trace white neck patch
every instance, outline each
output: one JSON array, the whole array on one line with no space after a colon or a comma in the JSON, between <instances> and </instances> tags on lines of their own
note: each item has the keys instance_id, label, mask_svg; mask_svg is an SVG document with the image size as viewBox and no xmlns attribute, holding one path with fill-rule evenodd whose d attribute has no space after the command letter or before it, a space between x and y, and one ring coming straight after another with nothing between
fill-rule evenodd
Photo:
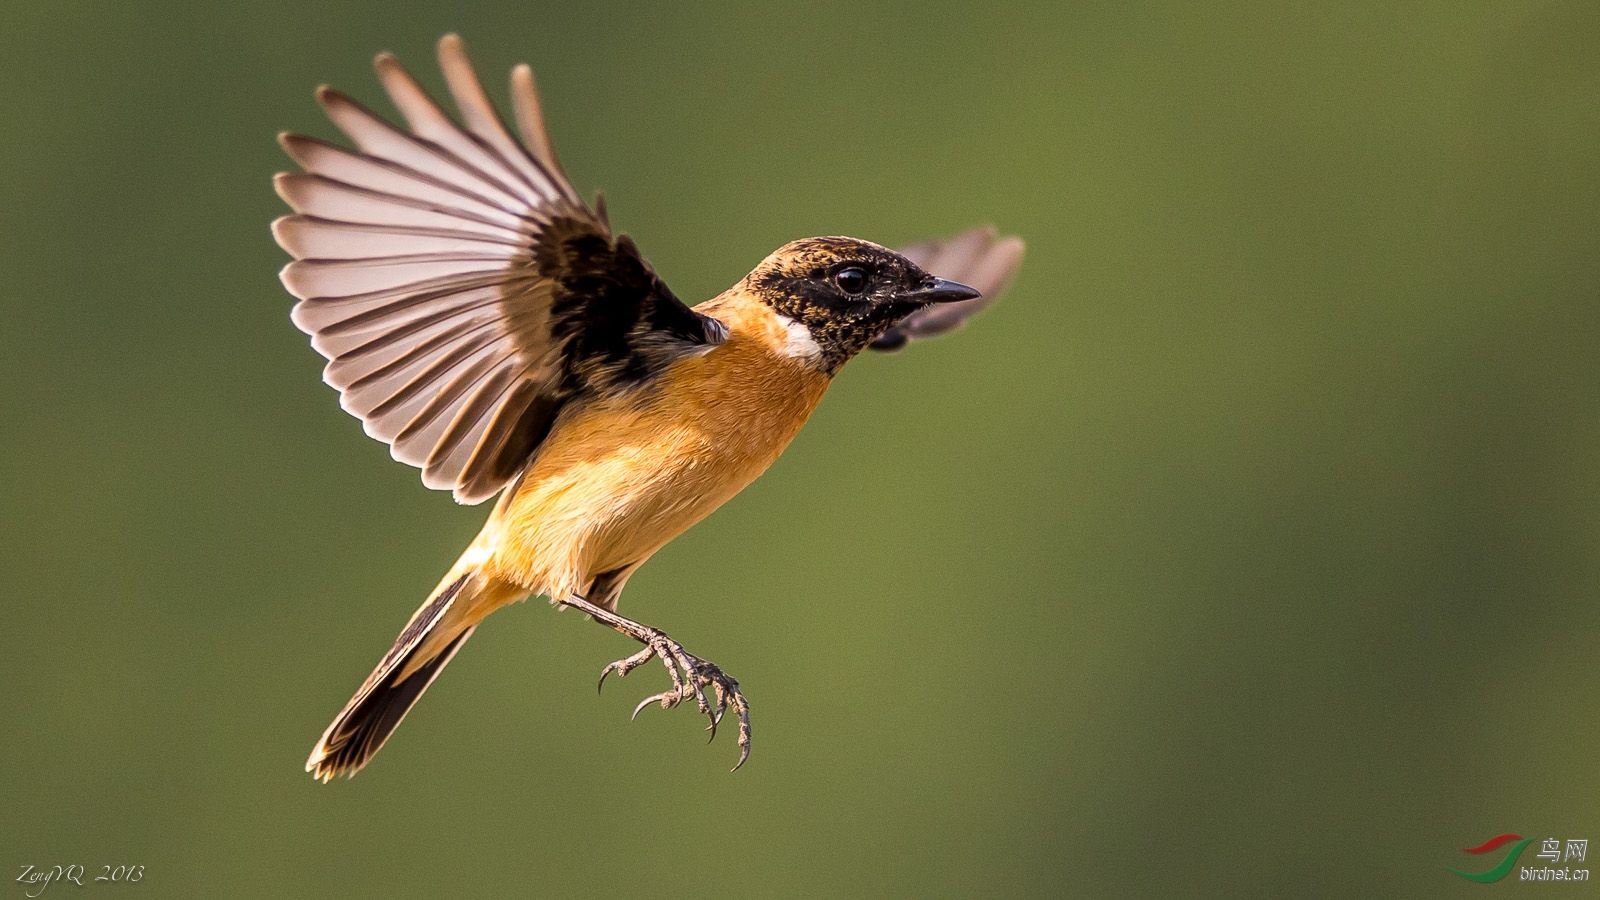
<instances>
[{"instance_id":1,"label":"white neck patch","mask_svg":"<svg viewBox=\"0 0 1600 900\"><path fill-rule=\"evenodd\" d=\"M815 358L821 355L821 349L813 338L809 329L802 323L779 314L775 314L779 322L785 327L785 338L777 349L781 356L800 358Z\"/></svg>"}]
</instances>

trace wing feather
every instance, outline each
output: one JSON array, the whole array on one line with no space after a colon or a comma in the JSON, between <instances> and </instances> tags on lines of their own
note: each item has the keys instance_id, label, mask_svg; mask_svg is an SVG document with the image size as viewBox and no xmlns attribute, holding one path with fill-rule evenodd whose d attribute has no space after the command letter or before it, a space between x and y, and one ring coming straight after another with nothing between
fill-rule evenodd
<instances>
[{"instance_id":1,"label":"wing feather","mask_svg":"<svg viewBox=\"0 0 1600 900\"><path fill-rule=\"evenodd\" d=\"M470 279L450 279L440 284L345 297L314 298L303 301L293 309L292 319L299 328L313 335L312 345L325 356L345 355L378 336L374 332L385 333L417 318L467 311L463 308L499 304L502 298L498 277L481 276Z\"/></svg>"},{"instance_id":2,"label":"wing feather","mask_svg":"<svg viewBox=\"0 0 1600 900\"><path fill-rule=\"evenodd\" d=\"M505 269L505 258L497 255L457 253L383 257L349 260L302 260L291 263L283 270L282 279L292 293L304 292L314 296L344 296L392 291L414 285L464 275L493 275Z\"/></svg>"},{"instance_id":3,"label":"wing feather","mask_svg":"<svg viewBox=\"0 0 1600 900\"><path fill-rule=\"evenodd\" d=\"M467 491L481 491L491 484L501 483L516 476L517 467L507 462L524 460L547 433L559 407L559 403L537 392L533 381L522 379L513 383L499 404L464 469L473 478L463 486Z\"/></svg>"},{"instance_id":4,"label":"wing feather","mask_svg":"<svg viewBox=\"0 0 1600 900\"><path fill-rule=\"evenodd\" d=\"M541 105L532 68L525 64L520 64L513 68L511 76L511 91L514 114L524 143L547 170L557 176L558 182L564 184L568 183L545 126ZM597 211L604 220L603 202L599 202ZM575 202L577 197L568 197Z\"/></svg>"},{"instance_id":5,"label":"wing feather","mask_svg":"<svg viewBox=\"0 0 1600 900\"><path fill-rule=\"evenodd\" d=\"M519 224L491 219L461 207L434 203L427 200L371 190L309 173L282 173L275 180L280 196L298 213L352 223L390 225L409 227L458 229L492 238L517 240L520 236Z\"/></svg>"},{"instance_id":6,"label":"wing feather","mask_svg":"<svg viewBox=\"0 0 1600 900\"><path fill-rule=\"evenodd\" d=\"M383 254L409 255L456 252L479 253L495 253L508 260L516 256L522 248L510 237L498 240L458 230L415 228L335 221L308 216L294 215L281 217L273 223L274 234L280 246L296 257L304 259L361 259Z\"/></svg>"}]
</instances>

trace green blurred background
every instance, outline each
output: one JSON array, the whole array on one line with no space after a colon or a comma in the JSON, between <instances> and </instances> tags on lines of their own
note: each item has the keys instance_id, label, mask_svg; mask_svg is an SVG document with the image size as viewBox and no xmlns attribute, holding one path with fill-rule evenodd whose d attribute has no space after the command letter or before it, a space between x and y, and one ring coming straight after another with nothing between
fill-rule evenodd
<instances>
[{"instance_id":1,"label":"green blurred background","mask_svg":"<svg viewBox=\"0 0 1600 900\"><path fill-rule=\"evenodd\" d=\"M154 897L1452 897L1486 889L1445 872L1494 862L1459 852L1493 835L1600 839L1600 670L1600 4L1453 1L1422 4L707 5L696 10L589 3L9 3L0 8L0 422L0 568L7 650L0 658L0 837L8 897L23 866L141 864L144 882L91 893ZM390 48L436 89L432 42L459 29L499 100L512 63L535 64L556 142L580 190L605 189L613 212L683 298L711 297L789 238L841 232L897 244L990 221L1030 242L1013 295L958 336L854 363L774 470L635 576L622 606L737 674L754 705L755 755L736 776L731 734L708 748L692 711L627 713L665 680L649 669L594 696L600 666L632 649L618 635L535 601L495 616L360 777L323 787L300 771L311 744L486 515L430 491L338 409L274 276L284 257L268 237L279 128L333 137L310 93L330 81L386 110L367 61Z\"/></svg>"}]
</instances>

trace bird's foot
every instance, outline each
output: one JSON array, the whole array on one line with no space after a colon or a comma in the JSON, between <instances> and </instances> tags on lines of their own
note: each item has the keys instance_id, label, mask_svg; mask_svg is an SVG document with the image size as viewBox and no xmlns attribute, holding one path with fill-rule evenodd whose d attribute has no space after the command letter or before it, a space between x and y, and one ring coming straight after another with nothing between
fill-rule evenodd
<instances>
[{"instance_id":1,"label":"bird's foot","mask_svg":"<svg viewBox=\"0 0 1600 900\"><path fill-rule=\"evenodd\" d=\"M655 628L645 628L635 637L646 645L639 652L606 665L600 678L600 688L612 672L622 677L653 658L659 659L667 669L674 687L646 698L634 710L633 717L653 702L664 708L670 709L693 697L700 713L708 717L712 741L724 713L731 708L737 715L739 722L738 743L741 755L733 770L737 771L749 756L751 739L748 703L739 689L738 682L713 663L690 654L676 641ZM714 700L707 696L708 687Z\"/></svg>"}]
</instances>

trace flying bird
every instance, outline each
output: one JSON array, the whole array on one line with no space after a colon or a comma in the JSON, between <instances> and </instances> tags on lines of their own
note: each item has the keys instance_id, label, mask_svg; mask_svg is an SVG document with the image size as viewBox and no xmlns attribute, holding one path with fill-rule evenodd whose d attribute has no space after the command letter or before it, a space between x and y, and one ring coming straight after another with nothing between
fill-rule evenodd
<instances>
[{"instance_id":1,"label":"flying bird","mask_svg":"<svg viewBox=\"0 0 1600 900\"><path fill-rule=\"evenodd\" d=\"M814 237L786 243L725 292L691 308L669 291L629 237L612 230L602 198L587 206L565 175L547 135L532 71L521 64L510 73L515 137L484 92L458 36L445 36L437 56L460 119L447 115L389 53L375 57L377 76L408 128L399 128L342 93L323 86L316 98L355 149L296 134L279 135L282 148L305 171L276 175L276 191L294 211L271 224L277 243L295 259L280 272L283 285L297 299L291 319L327 361L322 377L396 460L421 468L422 483L472 505L499 496L484 526L315 745L306 769L322 781L361 770L487 614L534 594L579 611L639 642L641 649L604 667L600 682L658 659L671 687L642 701L670 708L692 699L712 733L729 709L738 718L739 769L750 753L750 708L735 679L662 632L616 612L627 579L655 552L732 497L770 466L802 426L842 366L863 349L890 350L958 327L1002 293L1022 260L1023 242L985 227L896 250L849 237Z\"/></svg>"}]
</instances>

